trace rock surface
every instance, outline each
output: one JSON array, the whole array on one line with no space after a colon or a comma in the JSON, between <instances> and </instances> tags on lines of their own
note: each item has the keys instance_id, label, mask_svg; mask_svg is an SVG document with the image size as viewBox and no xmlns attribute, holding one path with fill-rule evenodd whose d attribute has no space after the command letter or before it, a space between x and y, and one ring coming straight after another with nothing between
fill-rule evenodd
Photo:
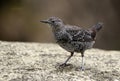
<instances>
[{"instance_id":1,"label":"rock surface","mask_svg":"<svg viewBox=\"0 0 120 81\"><path fill-rule=\"evenodd\" d=\"M64 62L70 54L55 44L32 43L28 43L10 42L2 42L1 40L0 45L0 81L120 81L120 51L109 51L97 49L91 49L86 51L85 54L85 71L78 71L77 68L79 68L81 63L81 56L79 53L75 53L75 55L69 60L70 65L63 68L59 68L58 66Z\"/></svg>"}]
</instances>

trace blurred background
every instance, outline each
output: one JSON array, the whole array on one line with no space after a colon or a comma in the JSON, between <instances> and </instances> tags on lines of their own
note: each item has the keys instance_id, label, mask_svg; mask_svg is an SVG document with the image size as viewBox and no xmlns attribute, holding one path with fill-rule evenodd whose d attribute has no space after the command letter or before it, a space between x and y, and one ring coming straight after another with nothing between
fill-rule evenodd
<instances>
[{"instance_id":1,"label":"blurred background","mask_svg":"<svg viewBox=\"0 0 120 81\"><path fill-rule=\"evenodd\" d=\"M65 23L73 25L76 25L84 28L88 28L100 21L104 23L104 27L99 33L97 39L97 41L94 47L109 50L120 50L120 5L119 6L120 0L0 0L0 40L7 41L15 41L30 42L55 43L54 38L51 31L50 27L48 27L48 25L41 23L40 24L40 20L46 19L51 16L56 16L62 19Z\"/></svg>"}]
</instances>

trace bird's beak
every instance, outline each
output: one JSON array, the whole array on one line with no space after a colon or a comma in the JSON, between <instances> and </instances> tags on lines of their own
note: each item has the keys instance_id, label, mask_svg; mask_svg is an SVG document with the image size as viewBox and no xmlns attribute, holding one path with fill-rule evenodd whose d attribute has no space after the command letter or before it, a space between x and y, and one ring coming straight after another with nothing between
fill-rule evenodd
<instances>
[{"instance_id":1,"label":"bird's beak","mask_svg":"<svg viewBox=\"0 0 120 81\"><path fill-rule=\"evenodd\" d=\"M51 23L47 20L42 20L39 22L46 23Z\"/></svg>"}]
</instances>

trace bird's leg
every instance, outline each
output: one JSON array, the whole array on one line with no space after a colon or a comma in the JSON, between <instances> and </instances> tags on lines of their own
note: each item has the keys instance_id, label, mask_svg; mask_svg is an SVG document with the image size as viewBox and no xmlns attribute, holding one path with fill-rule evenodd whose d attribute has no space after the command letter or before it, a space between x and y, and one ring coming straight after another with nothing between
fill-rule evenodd
<instances>
[{"instance_id":1,"label":"bird's leg","mask_svg":"<svg viewBox=\"0 0 120 81\"><path fill-rule=\"evenodd\" d=\"M71 54L63 64L59 66L66 66L67 63L72 56L73 56L74 52L71 52Z\"/></svg>"},{"instance_id":2,"label":"bird's leg","mask_svg":"<svg viewBox=\"0 0 120 81\"><path fill-rule=\"evenodd\" d=\"M81 53L82 58L81 69L82 71L85 70L84 65L84 52Z\"/></svg>"}]
</instances>

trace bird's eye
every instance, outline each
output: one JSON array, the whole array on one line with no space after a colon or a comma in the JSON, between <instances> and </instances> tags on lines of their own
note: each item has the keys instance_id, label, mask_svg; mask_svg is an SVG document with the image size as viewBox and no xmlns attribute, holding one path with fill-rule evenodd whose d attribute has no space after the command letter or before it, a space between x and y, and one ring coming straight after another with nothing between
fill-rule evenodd
<instances>
[{"instance_id":1,"label":"bird's eye","mask_svg":"<svg viewBox=\"0 0 120 81\"><path fill-rule=\"evenodd\" d=\"M53 24L55 21L52 21Z\"/></svg>"}]
</instances>

